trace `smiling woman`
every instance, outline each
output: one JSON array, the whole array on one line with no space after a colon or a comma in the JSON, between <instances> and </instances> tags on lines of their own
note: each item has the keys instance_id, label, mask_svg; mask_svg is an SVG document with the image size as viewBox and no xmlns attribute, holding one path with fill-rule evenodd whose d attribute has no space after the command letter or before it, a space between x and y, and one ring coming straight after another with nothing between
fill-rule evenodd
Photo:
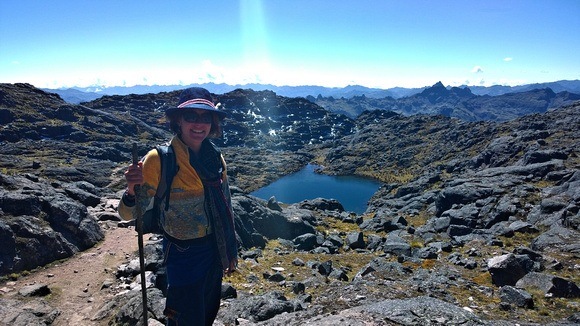
<instances>
[{"instance_id":1,"label":"smiling woman","mask_svg":"<svg viewBox=\"0 0 580 326\"><path fill-rule=\"evenodd\" d=\"M168 319L168 325L211 325L216 317L220 304L222 276L233 272L237 267L237 243L235 233L231 200L224 158L209 138L221 135L219 122L226 114L214 105L211 94L205 88L191 87L181 91L178 106L165 110L172 130L176 135L169 141L175 164L179 167L163 195L163 200L157 200L157 193L160 181L167 172L157 149L150 150L143 160L130 165L125 173L127 187L118 209L121 217L128 220L140 211L139 207L148 207L152 202L158 205L160 214L158 222L163 238L163 249L167 280L167 298L164 313Z\"/></svg>"}]
</instances>

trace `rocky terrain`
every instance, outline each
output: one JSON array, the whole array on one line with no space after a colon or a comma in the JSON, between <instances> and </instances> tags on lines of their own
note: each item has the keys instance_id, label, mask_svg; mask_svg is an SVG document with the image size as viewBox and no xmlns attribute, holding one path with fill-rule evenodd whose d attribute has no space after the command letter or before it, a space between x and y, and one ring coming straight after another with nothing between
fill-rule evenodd
<instances>
[{"instance_id":1,"label":"rocky terrain","mask_svg":"<svg viewBox=\"0 0 580 326\"><path fill-rule=\"evenodd\" d=\"M405 115L383 110L362 112L356 119L330 112L305 99L281 97L270 91L237 90L215 96L229 116L224 123L225 137L219 142L228 163L240 250L240 271L225 279L217 325L547 325L579 324L580 320L580 267L579 214L580 196L579 147L580 101L532 114L503 110L520 117L503 122L470 122L441 115ZM124 186L121 174L130 160L130 147L137 141L141 153L169 138L163 117L164 109L176 103L177 92L105 97L78 105L67 104L60 97L25 84L1 84L0 89L0 276L0 325L139 325L141 316L135 234L131 222L120 222L115 208ZM321 165L320 173L369 176L384 183L361 216L344 210L338 201L323 198L294 204L266 201L247 195L252 191L311 162ZM149 236L146 245L150 326L162 321L164 275L158 237Z\"/></svg>"}]
</instances>

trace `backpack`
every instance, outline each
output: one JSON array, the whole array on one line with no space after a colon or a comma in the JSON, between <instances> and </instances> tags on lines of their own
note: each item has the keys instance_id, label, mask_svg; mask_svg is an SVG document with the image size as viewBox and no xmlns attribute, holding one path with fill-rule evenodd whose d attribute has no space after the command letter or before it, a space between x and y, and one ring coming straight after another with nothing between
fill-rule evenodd
<instances>
[{"instance_id":1,"label":"backpack","mask_svg":"<svg viewBox=\"0 0 580 326\"><path fill-rule=\"evenodd\" d=\"M161 175L154 199L153 207L145 211L142 218L142 229L144 234L148 233L163 234L163 230L160 219L161 215L161 205L162 200L165 200L165 210L167 211L169 207L169 199L171 190L171 186L173 179L177 172L178 168L176 162L175 154L171 145L157 145L156 149L159 155L161 164Z\"/></svg>"}]
</instances>

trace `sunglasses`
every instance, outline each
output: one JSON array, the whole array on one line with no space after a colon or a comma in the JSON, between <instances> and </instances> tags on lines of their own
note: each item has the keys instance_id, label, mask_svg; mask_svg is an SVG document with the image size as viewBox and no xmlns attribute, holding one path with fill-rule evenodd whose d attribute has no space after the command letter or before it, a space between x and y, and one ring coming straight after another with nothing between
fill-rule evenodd
<instances>
[{"instance_id":1,"label":"sunglasses","mask_svg":"<svg viewBox=\"0 0 580 326\"><path fill-rule=\"evenodd\" d=\"M213 120L213 117L212 113L203 113L199 114L195 112L186 112L182 114L183 120L189 123L211 124Z\"/></svg>"}]
</instances>

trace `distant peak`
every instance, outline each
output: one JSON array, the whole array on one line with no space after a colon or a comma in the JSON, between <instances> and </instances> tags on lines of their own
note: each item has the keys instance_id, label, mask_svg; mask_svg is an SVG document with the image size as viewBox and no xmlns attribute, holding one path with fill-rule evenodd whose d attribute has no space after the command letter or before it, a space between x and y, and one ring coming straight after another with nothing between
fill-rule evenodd
<instances>
[{"instance_id":1,"label":"distant peak","mask_svg":"<svg viewBox=\"0 0 580 326\"><path fill-rule=\"evenodd\" d=\"M421 92L421 95L425 96L429 98L435 98L441 96L447 95L449 92L443 84L439 81L431 87L427 88Z\"/></svg>"},{"instance_id":2,"label":"distant peak","mask_svg":"<svg viewBox=\"0 0 580 326\"><path fill-rule=\"evenodd\" d=\"M432 88L445 88L445 87L441 81L438 81L437 83L432 86Z\"/></svg>"}]
</instances>

